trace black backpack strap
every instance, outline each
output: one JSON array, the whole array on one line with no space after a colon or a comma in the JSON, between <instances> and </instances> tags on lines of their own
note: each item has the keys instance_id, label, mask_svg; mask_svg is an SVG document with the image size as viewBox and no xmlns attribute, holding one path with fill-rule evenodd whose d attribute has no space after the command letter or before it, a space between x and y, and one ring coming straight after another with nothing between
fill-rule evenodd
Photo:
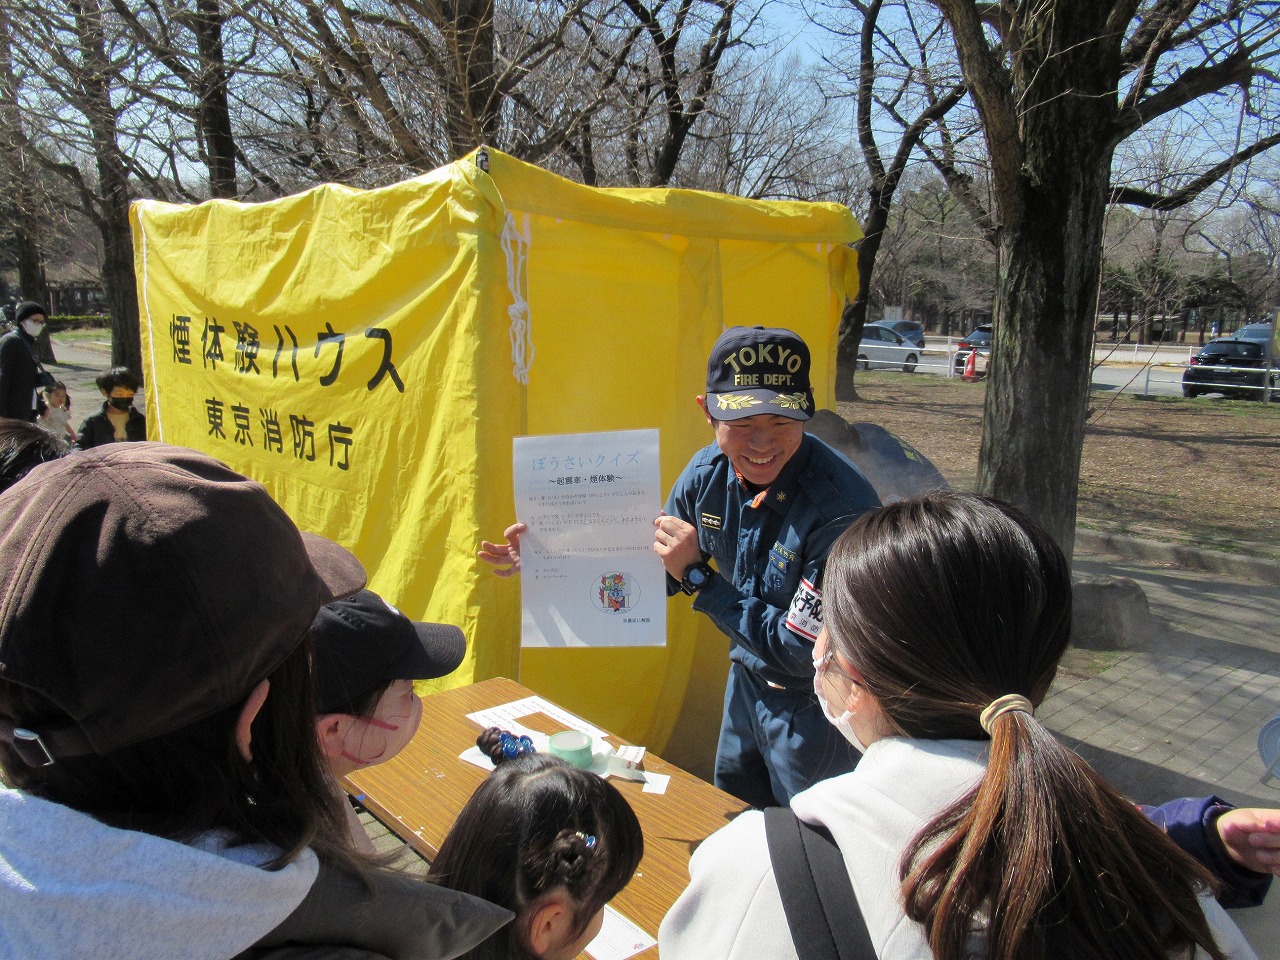
<instances>
[{"instance_id":1,"label":"black backpack strap","mask_svg":"<svg viewBox=\"0 0 1280 960\"><path fill-rule=\"evenodd\" d=\"M775 807L763 810L770 859L789 927L799 960L876 960L876 955L840 850L826 828L803 823L789 808Z\"/></svg>"}]
</instances>

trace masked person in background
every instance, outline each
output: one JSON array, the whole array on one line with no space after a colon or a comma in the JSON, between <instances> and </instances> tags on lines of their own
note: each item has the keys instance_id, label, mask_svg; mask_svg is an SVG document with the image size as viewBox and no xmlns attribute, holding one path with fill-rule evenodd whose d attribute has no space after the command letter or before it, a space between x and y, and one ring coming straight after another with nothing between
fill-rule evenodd
<instances>
[{"instance_id":1,"label":"masked person in background","mask_svg":"<svg viewBox=\"0 0 1280 960\"><path fill-rule=\"evenodd\" d=\"M33 421L40 411L39 388L52 385L53 379L40 364L36 350L36 340L44 330L47 311L39 304L27 300L15 308L15 328L0 338L0 416L20 420Z\"/></svg>"},{"instance_id":2,"label":"masked person in background","mask_svg":"<svg viewBox=\"0 0 1280 960\"><path fill-rule=\"evenodd\" d=\"M139 386L138 378L125 367L115 367L95 377L95 383L105 399L101 411L87 418L78 431L77 448L83 450L110 443L129 441L134 442L146 440L146 417L134 407L135 396Z\"/></svg>"}]
</instances>

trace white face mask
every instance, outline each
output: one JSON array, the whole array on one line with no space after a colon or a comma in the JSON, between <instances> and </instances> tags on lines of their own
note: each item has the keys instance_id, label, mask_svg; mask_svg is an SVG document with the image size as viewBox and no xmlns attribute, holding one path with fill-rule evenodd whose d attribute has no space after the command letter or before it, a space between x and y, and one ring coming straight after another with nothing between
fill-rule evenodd
<instances>
[{"instance_id":1,"label":"white face mask","mask_svg":"<svg viewBox=\"0 0 1280 960\"><path fill-rule=\"evenodd\" d=\"M33 338L37 338L41 334L45 327L45 323L28 320L23 320L22 325L23 329Z\"/></svg>"},{"instance_id":2,"label":"white face mask","mask_svg":"<svg viewBox=\"0 0 1280 960\"><path fill-rule=\"evenodd\" d=\"M852 714L847 708L840 716L835 716L824 694L822 687L822 663L821 659L814 659L813 664L815 669L814 680L814 688L815 694L827 720L832 724L859 753L865 753L867 748L858 737L851 725L850 721Z\"/></svg>"}]
</instances>

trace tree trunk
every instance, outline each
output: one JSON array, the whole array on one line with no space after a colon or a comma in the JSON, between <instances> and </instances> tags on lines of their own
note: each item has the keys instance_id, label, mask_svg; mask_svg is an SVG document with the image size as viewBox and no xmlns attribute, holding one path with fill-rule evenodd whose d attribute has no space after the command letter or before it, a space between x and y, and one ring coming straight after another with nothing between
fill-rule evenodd
<instances>
[{"instance_id":1,"label":"tree trunk","mask_svg":"<svg viewBox=\"0 0 1280 960\"><path fill-rule=\"evenodd\" d=\"M985 401L978 490L1020 507L1047 529L1070 558L1073 551L1079 477L1092 361L1091 352L1102 259L1102 238L1115 140L1105 135L1114 130L1123 36L1110 21L1112 5L1059 2L1017 6L1021 16L1013 23L1001 23L1015 40L1008 68L989 44L989 27L982 14L986 7L969 0L934 0L951 24L966 77L981 116L992 166L992 187L999 214L998 273L994 314L994 344Z\"/></svg>"},{"instance_id":2,"label":"tree trunk","mask_svg":"<svg viewBox=\"0 0 1280 960\"><path fill-rule=\"evenodd\" d=\"M1045 526L1070 558L1073 549L1080 465L1089 393L1093 328L1101 266L1101 241L1107 200L1110 157L1093 157L1087 165L1078 154L1051 175L1039 177L1039 187L1023 181L1023 219L1016 229L1005 228L1000 242L991 371L985 399L978 490L1023 508ZM1074 146L1065 142L1047 152L1067 155ZM1059 128L1071 132L1088 127L1070 123ZM1054 160L1042 154L1046 167Z\"/></svg>"},{"instance_id":3,"label":"tree trunk","mask_svg":"<svg viewBox=\"0 0 1280 960\"><path fill-rule=\"evenodd\" d=\"M84 85L84 112L89 121L98 177L98 195L94 219L103 243L102 281L111 318L113 366L126 366L142 379L145 372L142 368L137 294L128 214L130 198L128 179L117 136L117 115L111 100L110 83L114 77L106 53L102 11L97 0L78 5L77 28L82 56L87 67Z\"/></svg>"},{"instance_id":4,"label":"tree trunk","mask_svg":"<svg viewBox=\"0 0 1280 960\"><path fill-rule=\"evenodd\" d=\"M233 199L238 197L235 144L227 93L228 81L222 38L223 15L218 0L197 0L193 25L202 66L197 93L199 97L198 120L206 157L211 197Z\"/></svg>"},{"instance_id":5,"label":"tree trunk","mask_svg":"<svg viewBox=\"0 0 1280 960\"><path fill-rule=\"evenodd\" d=\"M18 273L18 284L25 300L32 300L52 309L48 304L49 294L41 249L37 232L33 227L27 210L23 210L21 205L26 201L20 199L12 227L14 236ZM26 197L32 196L27 192Z\"/></svg>"},{"instance_id":6,"label":"tree trunk","mask_svg":"<svg viewBox=\"0 0 1280 960\"><path fill-rule=\"evenodd\" d=\"M448 78L450 108L447 112L446 125L453 158L461 157L482 144L494 142L498 128L498 99L496 83L494 49L495 41L493 0L459 0L452 5L453 20L439 25L450 46L452 55L451 74Z\"/></svg>"},{"instance_id":7,"label":"tree trunk","mask_svg":"<svg viewBox=\"0 0 1280 960\"><path fill-rule=\"evenodd\" d=\"M19 193L25 192L27 200L19 199L13 227L18 269L19 285L23 292L23 299L39 303L52 313L55 309L51 302L44 266L43 253L38 240L31 192L19 189ZM56 363L57 360L47 327L35 341L37 356L42 363ZM32 205L24 208L24 202Z\"/></svg>"},{"instance_id":8,"label":"tree trunk","mask_svg":"<svg viewBox=\"0 0 1280 960\"><path fill-rule=\"evenodd\" d=\"M887 224L892 198L892 187L888 193L875 189L870 190L870 209L864 224L864 236L857 246L858 291L853 301L843 311L837 339L837 370L835 396L837 401L856 401L860 399L856 391L855 376L858 347L865 326L875 264Z\"/></svg>"}]
</instances>

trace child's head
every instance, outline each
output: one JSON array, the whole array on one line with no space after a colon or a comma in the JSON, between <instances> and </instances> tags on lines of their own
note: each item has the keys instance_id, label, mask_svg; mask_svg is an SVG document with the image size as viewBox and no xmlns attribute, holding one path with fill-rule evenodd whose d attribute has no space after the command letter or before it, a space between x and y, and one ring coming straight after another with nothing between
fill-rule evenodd
<instances>
[{"instance_id":1,"label":"child's head","mask_svg":"<svg viewBox=\"0 0 1280 960\"><path fill-rule=\"evenodd\" d=\"M138 377L126 367L114 367L95 377L95 384L109 404L115 409L125 411L131 407L139 385Z\"/></svg>"},{"instance_id":2,"label":"child's head","mask_svg":"<svg viewBox=\"0 0 1280 960\"><path fill-rule=\"evenodd\" d=\"M1006 504L969 494L940 492L870 510L839 537L828 556L824 578L824 613L828 647L874 697L893 728L910 737L983 738L978 715L995 698L1016 692L1038 705L1046 694L1069 639L1072 607L1069 564L1050 536L1022 512Z\"/></svg>"},{"instance_id":3,"label":"child's head","mask_svg":"<svg viewBox=\"0 0 1280 960\"><path fill-rule=\"evenodd\" d=\"M52 385L44 388L43 393L46 404L50 407L57 408L65 407L69 410L70 406L69 397L65 383L58 381L54 381Z\"/></svg>"},{"instance_id":4,"label":"child's head","mask_svg":"<svg viewBox=\"0 0 1280 960\"><path fill-rule=\"evenodd\" d=\"M421 702L414 691L413 680L441 678L456 669L465 654L465 637L457 626L412 621L370 590L363 590L353 596L325 606L314 620L317 734L334 778L389 759L402 750L414 736L421 718Z\"/></svg>"},{"instance_id":5,"label":"child's head","mask_svg":"<svg viewBox=\"0 0 1280 960\"><path fill-rule=\"evenodd\" d=\"M470 960L517 958L560 960L576 957L599 931L604 906L628 884L643 856L643 836L636 816L618 790L602 778L547 754L526 753L501 763L469 800L443 843L429 874L437 883L472 894L517 912L516 920L469 954Z\"/></svg>"},{"instance_id":6,"label":"child's head","mask_svg":"<svg viewBox=\"0 0 1280 960\"><path fill-rule=\"evenodd\" d=\"M57 460L63 455L65 448L61 441L47 430L32 422L0 417L0 491L6 490L40 464Z\"/></svg>"}]
</instances>

